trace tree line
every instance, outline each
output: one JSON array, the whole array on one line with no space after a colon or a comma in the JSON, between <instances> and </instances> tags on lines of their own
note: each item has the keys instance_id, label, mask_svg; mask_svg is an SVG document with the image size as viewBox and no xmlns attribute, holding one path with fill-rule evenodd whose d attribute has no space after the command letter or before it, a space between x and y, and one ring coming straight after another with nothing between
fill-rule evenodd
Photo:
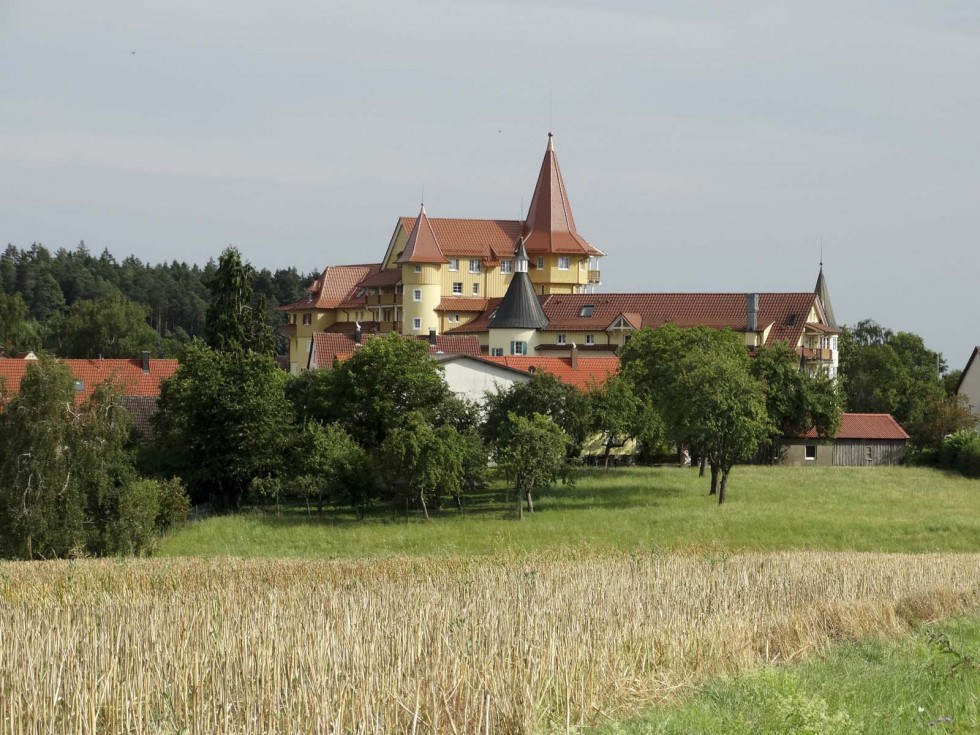
<instances>
[{"instance_id":1,"label":"tree line","mask_svg":"<svg viewBox=\"0 0 980 735\"><path fill-rule=\"evenodd\" d=\"M204 336L207 309L212 297L211 281L217 276L218 266L212 258L202 267L181 262L150 264L130 255L119 263L107 249L95 257L82 242L73 251L61 247L53 252L38 242L23 250L9 244L0 256L0 349L10 354L41 349L64 358L136 358L144 349L156 357L178 357L193 338ZM264 321L272 327L284 322L284 315L274 307L299 300L317 273L301 274L294 268L280 268L273 272L266 269L252 271L252 286L256 296L263 300ZM285 342L276 345L280 352L285 349Z\"/></svg>"}]
</instances>

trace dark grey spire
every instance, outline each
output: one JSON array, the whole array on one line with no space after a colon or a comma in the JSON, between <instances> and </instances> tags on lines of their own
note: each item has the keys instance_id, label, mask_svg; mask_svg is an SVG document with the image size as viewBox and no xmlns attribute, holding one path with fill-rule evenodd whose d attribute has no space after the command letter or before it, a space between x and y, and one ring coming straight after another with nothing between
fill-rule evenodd
<instances>
[{"instance_id":1,"label":"dark grey spire","mask_svg":"<svg viewBox=\"0 0 980 735\"><path fill-rule=\"evenodd\" d=\"M835 318L825 278L823 274L822 265L822 261L819 273L815 288L815 292L821 304L829 326L836 329L838 325Z\"/></svg>"},{"instance_id":2,"label":"dark grey spire","mask_svg":"<svg viewBox=\"0 0 980 735\"><path fill-rule=\"evenodd\" d=\"M536 296L527 271L527 255L522 237L518 242L516 253L517 260L515 272L504 297L489 325L489 329L541 329L547 326L548 322Z\"/></svg>"}]
</instances>

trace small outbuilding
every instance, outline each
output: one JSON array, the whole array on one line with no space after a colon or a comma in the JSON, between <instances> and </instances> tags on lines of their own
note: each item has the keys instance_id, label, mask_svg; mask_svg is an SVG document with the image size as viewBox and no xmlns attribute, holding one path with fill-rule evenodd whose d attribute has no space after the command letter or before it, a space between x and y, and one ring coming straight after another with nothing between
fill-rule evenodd
<instances>
[{"instance_id":1,"label":"small outbuilding","mask_svg":"<svg viewBox=\"0 0 980 735\"><path fill-rule=\"evenodd\" d=\"M841 416L840 430L832 441L822 440L813 429L802 437L785 437L782 441L780 463L794 466L871 466L900 464L905 456L909 436L890 414L868 414L846 413Z\"/></svg>"}]
</instances>

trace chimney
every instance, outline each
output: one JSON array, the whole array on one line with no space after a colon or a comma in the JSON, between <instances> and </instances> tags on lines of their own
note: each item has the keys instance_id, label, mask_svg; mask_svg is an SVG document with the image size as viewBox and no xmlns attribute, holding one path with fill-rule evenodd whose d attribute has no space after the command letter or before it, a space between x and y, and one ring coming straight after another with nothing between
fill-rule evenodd
<instances>
[{"instance_id":1,"label":"chimney","mask_svg":"<svg viewBox=\"0 0 980 735\"><path fill-rule=\"evenodd\" d=\"M756 293L746 294L746 305L747 331L752 332L758 331L759 298L759 294Z\"/></svg>"},{"instance_id":2,"label":"chimney","mask_svg":"<svg viewBox=\"0 0 980 735\"><path fill-rule=\"evenodd\" d=\"M576 370L578 367L578 351L576 343L572 342L570 350L570 365L573 370Z\"/></svg>"},{"instance_id":3,"label":"chimney","mask_svg":"<svg viewBox=\"0 0 980 735\"><path fill-rule=\"evenodd\" d=\"M355 344L360 344L362 339L362 330L359 321L355 321L355 329L353 337Z\"/></svg>"},{"instance_id":4,"label":"chimney","mask_svg":"<svg viewBox=\"0 0 980 735\"><path fill-rule=\"evenodd\" d=\"M141 352L141 365L143 373L150 373L150 352L145 350Z\"/></svg>"},{"instance_id":5,"label":"chimney","mask_svg":"<svg viewBox=\"0 0 980 735\"><path fill-rule=\"evenodd\" d=\"M428 343L430 347L434 347L437 345L436 332L435 328L430 328L428 336Z\"/></svg>"}]
</instances>

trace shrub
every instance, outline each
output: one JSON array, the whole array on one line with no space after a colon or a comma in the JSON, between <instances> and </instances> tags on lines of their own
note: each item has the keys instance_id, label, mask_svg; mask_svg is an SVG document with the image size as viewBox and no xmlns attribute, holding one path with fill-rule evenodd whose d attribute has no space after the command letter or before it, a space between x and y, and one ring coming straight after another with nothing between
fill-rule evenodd
<instances>
[{"instance_id":1,"label":"shrub","mask_svg":"<svg viewBox=\"0 0 980 735\"><path fill-rule=\"evenodd\" d=\"M980 435L974 434L973 438L961 446L955 464L955 469L964 475L971 478L980 478Z\"/></svg>"},{"instance_id":2,"label":"shrub","mask_svg":"<svg viewBox=\"0 0 980 735\"><path fill-rule=\"evenodd\" d=\"M176 479L161 481L149 479L141 479L124 486L119 492L116 502L116 512L106 526L103 552L111 554L136 555L149 552L154 546L158 535L186 518L189 512L189 500L180 481Z\"/></svg>"},{"instance_id":3,"label":"shrub","mask_svg":"<svg viewBox=\"0 0 980 735\"><path fill-rule=\"evenodd\" d=\"M946 469L956 469L960 452L964 446L977 438L978 434L972 429L962 429L944 438L939 455L939 466Z\"/></svg>"}]
</instances>

